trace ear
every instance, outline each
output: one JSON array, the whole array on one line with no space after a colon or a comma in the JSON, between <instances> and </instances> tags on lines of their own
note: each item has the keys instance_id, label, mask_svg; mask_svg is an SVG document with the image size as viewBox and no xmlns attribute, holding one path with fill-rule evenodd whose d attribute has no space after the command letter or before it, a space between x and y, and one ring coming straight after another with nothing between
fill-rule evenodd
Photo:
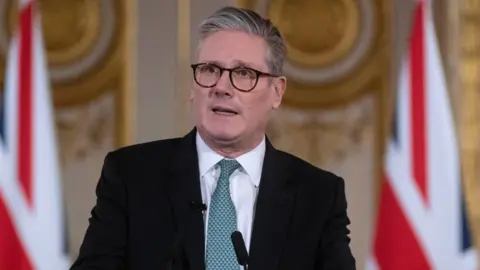
<instances>
[{"instance_id":1,"label":"ear","mask_svg":"<svg viewBox=\"0 0 480 270\"><path fill-rule=\"evenodd\" d=\"M188 98L189 102L193 102L194 96L194 85L190 85L189 97Z\"/></svg>"},{"instance_id":2,"label":"ear","mask_svg":"<svg viewBox=\"0 0 480 270\"><path fill-rule=\"evenodd\" d=\"M190 90L190 92L188 100L191 102L192 102L194 97L193 90Z\"/></svg>"},{"instance_id":3,"label":"ear","mask_svg":"<svg viewBox=\"0 0 480 270\"><path fill-rule=\"evenodd\" d=\"M287 78L283 76L275 78L274 79L273 83L274 91L274 99L272 107L273 109L277 109L280 105L282 101L284 93L285 93L287 81Z\"/></svg>"}]
</instances>

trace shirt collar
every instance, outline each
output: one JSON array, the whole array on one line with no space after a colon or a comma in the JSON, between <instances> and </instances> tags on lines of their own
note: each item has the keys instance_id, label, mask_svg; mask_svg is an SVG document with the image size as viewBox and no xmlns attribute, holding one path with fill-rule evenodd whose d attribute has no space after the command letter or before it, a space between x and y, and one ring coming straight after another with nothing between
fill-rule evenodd
<instances>
[{"instance_id":1,"label":"shirt collar","mask_svg":"<svg viewBox=\"0 0 480 270\"><path fill-rule=\"evenodd\" d=\"M265 153L266 147L265 136L260 144L256 147L247 153L243 154L236 159L240 164L245 171L249 176L253 184L257 187L259 186ZM199 168L200 176L202 177L214 166L221 160L225 158L214 151L208 146L197 132L196 137L196 142L199 164Z\"/></svg>"}]
</instances>

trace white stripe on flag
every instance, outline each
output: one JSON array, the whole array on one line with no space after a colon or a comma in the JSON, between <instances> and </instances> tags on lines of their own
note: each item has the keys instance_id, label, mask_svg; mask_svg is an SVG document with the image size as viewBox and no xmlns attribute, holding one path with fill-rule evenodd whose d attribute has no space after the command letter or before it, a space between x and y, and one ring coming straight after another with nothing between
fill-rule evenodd
<instances>
[{"instance_id":1,"label":"white stripe on flag","mask_svg":"<svg viewBox=\"0 0 480 270\"><path fill-rule=\"evenodd\" d=\"M17 165L18 114L17 110L19 86L18 81L18 72L19 68L18 57L19 51L18 34L13 37L10 46L9 55L7 60L5 114L6 119L5 128L7 142L2 157L2 173L0 177L0 190L22 243L36 270L67 270L70 264L68 254L64 254L64 223L63 206L57 146L57 140L55 131L54 116L48 73L46 69L46 64L39 15L35 11L33 31L33 46L32 62L33 76L32 82L33 92L33 145L33 204L30 208L19 184L16 171Z\"/></svg>"}]
</instances>

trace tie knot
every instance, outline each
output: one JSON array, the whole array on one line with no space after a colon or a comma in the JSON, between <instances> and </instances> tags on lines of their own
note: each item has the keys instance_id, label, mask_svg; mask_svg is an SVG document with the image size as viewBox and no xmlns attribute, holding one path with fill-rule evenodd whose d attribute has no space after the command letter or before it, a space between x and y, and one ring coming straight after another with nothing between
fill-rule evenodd
<instances>
[{"instance_id":1,"label":"tie knot","mask_svg":"<svg viewBox=\"0 0 480 270\"><path fill-rule=\"evenodd\" d=\"M221 171L221 175L228 177L237 169L241 167L241 165L234 159L223 159L217 164L219 164Z\"/></svg>"}]
</instances>

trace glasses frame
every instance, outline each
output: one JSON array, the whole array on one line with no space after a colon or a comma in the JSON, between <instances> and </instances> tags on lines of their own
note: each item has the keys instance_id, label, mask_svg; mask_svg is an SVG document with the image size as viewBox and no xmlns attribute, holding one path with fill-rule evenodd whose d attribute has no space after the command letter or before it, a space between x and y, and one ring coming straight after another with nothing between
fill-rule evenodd
<instances>
[{"instance_id":1,"label":"glasses frame","mask_svg":"<svg viewBox=\"0 0 480 270\"><path fill-rule=\"evenodd\" d=\"M193 71L193 76L196 83L200 86L206 88L211 88L217 85L218 82L222 76L225 71L229 71L229 76L230 82L233 87L239 91L244 92L249 92L253 90L257 85L260 77L265 76L263 77L268 77L275 78L280 76L264 72L251 68L243 66L236 67L232 68L225 68L213 63L203 62L201 63L192 64L191 67ZM256 74L256 78L255 82L251 88L247 90L238 88L233 82L232 71L238 70L241 69L246 69L251 71L255 73ZM216 82L211 85L206 85L200 84L197 80L196 75L196 71L198 67L203 65L208 65L213 66L219 69L220 70L220 74Z\"/></svg>"}]
</instances>

